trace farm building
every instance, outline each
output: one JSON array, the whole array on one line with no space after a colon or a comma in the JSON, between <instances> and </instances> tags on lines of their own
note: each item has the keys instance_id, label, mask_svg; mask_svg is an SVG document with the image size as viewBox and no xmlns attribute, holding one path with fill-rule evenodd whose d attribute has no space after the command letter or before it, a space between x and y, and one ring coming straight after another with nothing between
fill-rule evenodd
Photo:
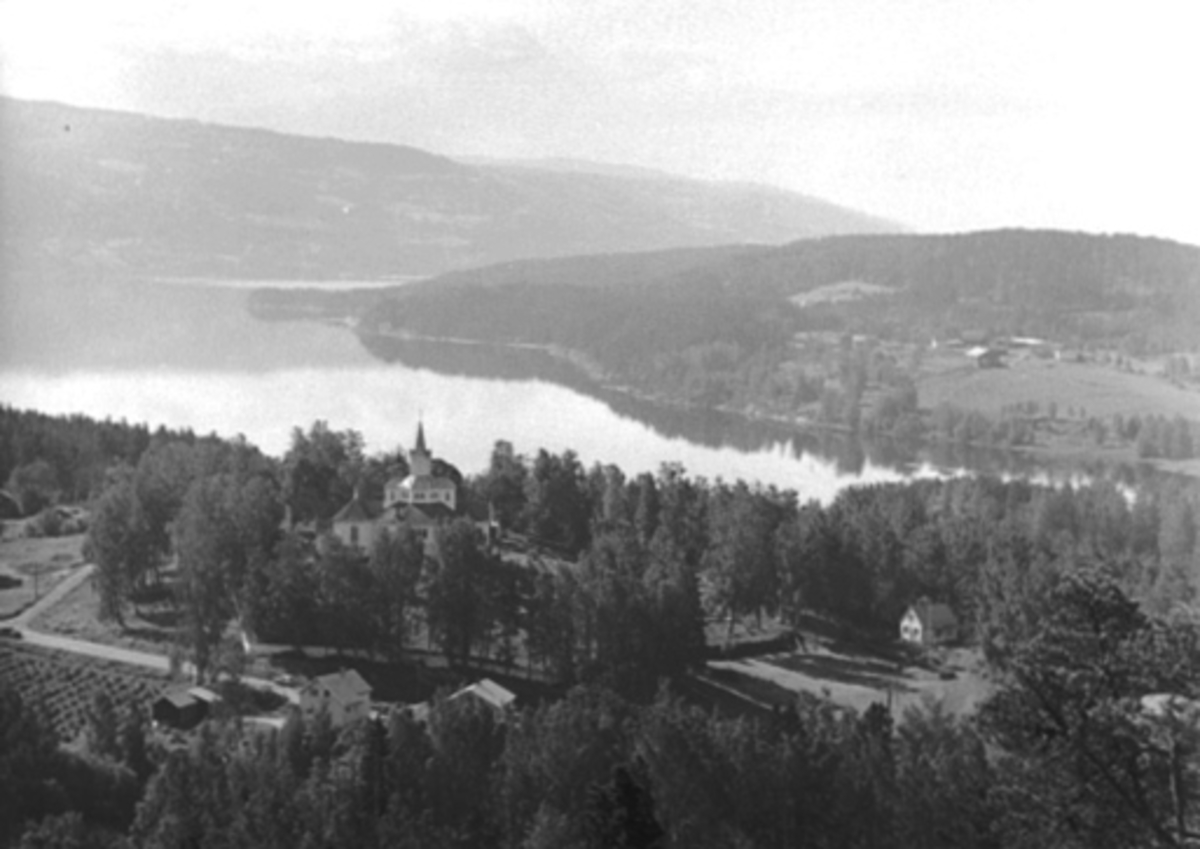
<instances>
[{"instance_id":1,"label":"farm building","mask_svg":"<svg viewBox=\"0 0 1200 849\"><path fill-rule=\"evenodd\" d=\"M449 696L451 700L462 698L471 699L483 704L494 711L497 715L501 715L516 701L516 695L502 686L490 679L485 678Z\"/></svg>"},{"instance_id":2,"label":"farm building","mask_svg":"<svg viewBox=\"0 0 1200 849\"><path fill-rule=\"evenodd\" d=\"M900 636L903 641L924 646L942 644L958 639L958 619L947 604L933 603L926 599L922 599L908 608L900 623Z\"/></svg>"},{"instance_id":3,"label":"farm building","mask_svg":"<svg viewBox=\"0 0 1200 849\"><path fill-rule=\"evenodd\" d=\"M1005 360L1007 353L1004 349L993 347L988 347L978 346L967 351L967 356L974 360L979 368L1001 368L1006 365Z\"/></svg>"},{"instance_id":4,"label":"farm building","mask_svg":"<svg viewBox=\"0 0 1200 849\"><path fill-rule=\"evenodd\" d=\"M372 687L355 670L343 670L339 672L317 677L300 691L300 707L303 714L310 718L323 710L327 711L332 722L336 726L369 716Z\"/></svg>"},{"instance_id":5,"label":"farm building","mask_svg":"<svg viewBox=\"0 0 1200 849\"><path fill-rule=\"evenodd\" d=\"M152 705L152 717L155 723L182 730L187 730L193 728L211 715L212 708L221 701L220 697L211 691L201 687L179 688L168 692L154 701Z\"/></svg>"}]
</instances>

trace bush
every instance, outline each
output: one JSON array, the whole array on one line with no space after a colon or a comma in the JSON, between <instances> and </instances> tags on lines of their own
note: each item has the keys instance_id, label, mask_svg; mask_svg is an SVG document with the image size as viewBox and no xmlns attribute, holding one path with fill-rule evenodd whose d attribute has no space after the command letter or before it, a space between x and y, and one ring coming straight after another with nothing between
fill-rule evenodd
<instances>
[{"instance_id":1,"label":"bush","mask_svg":"<svg viewBox=\"0 0 1200 849\"><path fill-rule=\"evenodd\" d=\"M64 521L63 516L57 508L49 507L44 509L25 524L25 536L32 538L49 537L56 537L64 533Z\"/></svg>"}]
</instances>

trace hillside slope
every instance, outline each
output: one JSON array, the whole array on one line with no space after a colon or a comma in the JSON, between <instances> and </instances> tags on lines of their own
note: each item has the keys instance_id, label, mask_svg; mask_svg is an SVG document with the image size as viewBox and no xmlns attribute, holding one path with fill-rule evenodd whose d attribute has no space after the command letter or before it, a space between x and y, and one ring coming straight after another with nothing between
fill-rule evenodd
<instances>
[{"instance_id":1,"label":"hillside slope","mask_svg":"<svg viewBox=\"0 0 1200 849\"><path fill-rule=\"evenodd\" d=\"M422 275L521 258L739 243L774 243L832 233L895 231L897 226L820 200L758 186L713 183L605 166L565 170L557 164L466 164L410 147L292 136L271 132L0 98L0 225L7 270L18 269L46 261L138 274L254 278L352 279Z\"/></svg>"}]
</instances>

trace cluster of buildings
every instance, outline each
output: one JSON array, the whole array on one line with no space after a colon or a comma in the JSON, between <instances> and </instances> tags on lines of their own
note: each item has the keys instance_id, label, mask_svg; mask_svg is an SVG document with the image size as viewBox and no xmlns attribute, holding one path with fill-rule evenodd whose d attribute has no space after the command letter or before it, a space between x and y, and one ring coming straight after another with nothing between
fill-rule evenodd
<instances>
[{"instance_id":1,"label":"cluster of buildings","mask_svg":"<svg viewBox=\"0 0 1200 849\"><path fill-rule=\"evenodd\" d=\"M415 445L409 453L409 472L407 476L393 478L385 484L383 502L373 501L367 498L361 486L357 487L351 500L334 515L331 521L331 532L344 546L369 552L377 537L385 530L394 533L402 528L412 529L422 540L429 541L435 528L457 518L467 518L476 523L490 540L495 536L495 522L491 515L474 515L465 509L459 497L458 486L450 477L436 473L433 455L427 447L423 424L418 424Z\"/></svg>"}]
</instances>

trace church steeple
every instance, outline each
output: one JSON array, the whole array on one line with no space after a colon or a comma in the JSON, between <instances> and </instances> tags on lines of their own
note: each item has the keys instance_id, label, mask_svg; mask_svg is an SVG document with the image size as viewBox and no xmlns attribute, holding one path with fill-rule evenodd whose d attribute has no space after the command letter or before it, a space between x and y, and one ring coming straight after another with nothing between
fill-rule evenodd
<instances>
[{"instance_id":1,"label":"church steeple","mask_svg":"<svg viewBox=\"0 0 1200 849\"><path fill-rule=\"evenodd\" d=\"M427 449L423 427L423 421L419 420L416 438L416 443L410 455L410 469L412 474L418 477L432 475L432 458L430 453Z\"/></svg>"}]
</instances>

